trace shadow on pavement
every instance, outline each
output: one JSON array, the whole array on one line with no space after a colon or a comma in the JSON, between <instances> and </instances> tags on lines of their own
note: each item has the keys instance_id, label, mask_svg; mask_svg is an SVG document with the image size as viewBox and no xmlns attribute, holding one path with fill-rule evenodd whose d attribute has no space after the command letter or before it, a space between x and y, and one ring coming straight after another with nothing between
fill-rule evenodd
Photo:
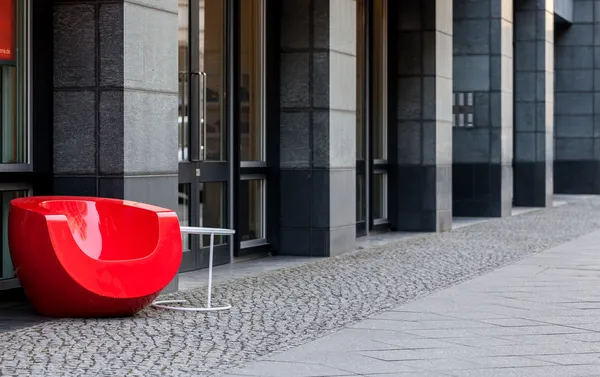
<instances>
[{"instance_id":1,"label":"shadow on pavement","mask_svg":"<svg viewBox=\"0 0 600 377\"><path fill-rule=\"evenodd\" d=\"M51 319L38 315L30 305L22 289L13 289L6 291L0 291L0 333L3 332L11 331L45 322Z\"/></svg>"}]
</instances>

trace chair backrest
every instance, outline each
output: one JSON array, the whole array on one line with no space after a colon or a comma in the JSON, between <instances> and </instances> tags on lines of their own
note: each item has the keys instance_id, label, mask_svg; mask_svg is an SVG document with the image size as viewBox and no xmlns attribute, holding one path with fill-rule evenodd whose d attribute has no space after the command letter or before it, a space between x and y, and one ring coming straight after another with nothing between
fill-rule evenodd
<instances>
[{"instance_id":1,"label":"chair backrest","mask_svg":"<svg viewBox=\"0 0 600 377\"><path fill-rule=\"evenodd\" d=\"M74 239L83 252L94 259L103 260L128 260L146 257L155 250L158 240L158 217L155 212L141 207L129 205L125 202L117 201L95 201L72 199L50 200L42 201L41 206L55 214L65 214Z\"/></svg>"}]
</instances>

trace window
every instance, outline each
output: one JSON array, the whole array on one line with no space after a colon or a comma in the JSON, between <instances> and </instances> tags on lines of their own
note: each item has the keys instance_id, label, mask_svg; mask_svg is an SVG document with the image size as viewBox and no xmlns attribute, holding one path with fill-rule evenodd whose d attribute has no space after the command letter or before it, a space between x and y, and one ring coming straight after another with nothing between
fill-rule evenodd
<instances>
[{"instance_id":1,"label":"window","mask_svg":"<svg viewBox=\"0 0 600 377\"><path fill-rule=\"evenodd\" d=\"M265 55L264 47L265 43L264 0L245 0L241 2L240 67L240 87L239 91L240 113L240 159L242 163L250 161L255 162L265 161Z\"/></svg>"},{"instance_id":2,"label":"window","mask_svg":"<svg viewBox=\"0 0 600 377\"><path fill-rule=\"evenodd\" d=\"M0 280L8 279L16 277L14 271L12 261L10 256L8 238L8 218L10 201L16 198L28 196L28 190L16 190L14 191L0 191L0 204L2 241L0 251Z\"/></svg>"},{"instance_id":3,"label":"window","mask_svg":"<svg viewBox=\"0 0 600 377\"><path fill-rule=\"evenodd\" d=\"M241 243L250 243L247 241L263 241L258 243L264 243L265 235L265 207L266 202L265 197L265 187L264 180L260 179L257 180L250 178L242 180L240 186L240 227L239 231Z\"/></svg>"},{"instance_id":4,"label":"window","mask_svg":"<svg viewBox=\"0 0 600 377\"><path fill-rule=\"evenodd\" d=\"M237 212L239 218L237 222L240 248L246 249L262 245L266 243L266 124L266 23L266 13L265 0L242 0L240 4L240 16L239 79L239 111L240 163L239 202Z\"/></svg>"},{"instance_id":5,"label":"window","mask_svg":"<svg viewBox=\"0 0 600 377\"><path fill-rule=\"evenodd\" d=\"M29 106L28 102L29 90L29 62L28 58L29 42L29 10L28 1L4 0L0 2L0 164L11 164L17 166L17 170L24 170L28 168L25 164L30 164L29 151ZM7 165L0 166L0 170L7 170Z\"/></svg>"}]
</instances>

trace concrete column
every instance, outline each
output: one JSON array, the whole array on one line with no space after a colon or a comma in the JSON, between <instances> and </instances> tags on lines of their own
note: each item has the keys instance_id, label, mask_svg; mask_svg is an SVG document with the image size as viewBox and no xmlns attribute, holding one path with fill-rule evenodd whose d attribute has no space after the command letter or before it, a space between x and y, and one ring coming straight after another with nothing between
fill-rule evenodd
<instances>
[{"instance_id":1,"label":"concrete column","mask_svg":"<svg viewBox=\"0 0 600 377\"><path fill-rule=\"evenodd\" d=\"M453 168L454 216L505 216L511 214L513 185L512 180L513 134L513 50L512 23L513 15L512 0L454 0L454 78L453 85L454 95Z\"/></svg>"},{"instance_id":2,"label":"concrete column","mask_svg":"<svg viewBox=\"0 0 600 377\"><path fill-rule=\"evenodd\" d=\"M514 35L515 45L514 55L515 63L515 73L514 164L514 202L517 206L540 207L552 207L553 181L553 162L554 148L553 144L554 108L554 19L553 8L554 0L516 0L515 5Z\"/></svg>"},{"instance_id":3,"label":"concrete column","mask_svg":"<svg viewBox=\"0 0 600 377\"><path fill-rule=\"evenodd\" d=\"M396 62L389 67L397 67L397 80L390 98L396 98L395 127L390 125L391 146L390 150L392 182L390 196L392 203L390 214L392 228L398 230L431 231L443 231L451 229L452 217L452 111L451 105L452 87L452 3L447 0L422 0L418 1L390 1L390 11L396 19L392 25L390 52Z\"/></svg>"},{"instance_id":4,"label":"concrete column","mask_svg":"<svg viewBox=\"0 0 600 377\"><path fill-rule=\"evenodd\" d=\"M54 193L59 194L88 195L130 199L175 209L177 205L177 74L177 0L148 1L79 1L56 0L54 8L54 158Z\"/></svg>"},{"instance_id":5,"label":"concrete column","mask_svg":"<svg viewBox=\"0 0 600 377\"><path fill-rule=\"evenodd\" d=\"M296 255L333 256L353 249L355 240L356 176L355 164L356 122L356 0L281 0L280 100L280 253Z\"/></svg>"},{"instance_id":6,"label":"concrete column","mask_svg":"<svg viewBox=\"0 0 600 377\"><path fill-rule=\"evenodd\" d=\"M573 2L573 24L557 27L555 35L555 73L556 77L555 108L555 144L554 189L555 193L581 194L600 194L600 53L600 36L597 31L600 25L600 2L593 0L578 0Z\"/></svg>"}]
</instances>

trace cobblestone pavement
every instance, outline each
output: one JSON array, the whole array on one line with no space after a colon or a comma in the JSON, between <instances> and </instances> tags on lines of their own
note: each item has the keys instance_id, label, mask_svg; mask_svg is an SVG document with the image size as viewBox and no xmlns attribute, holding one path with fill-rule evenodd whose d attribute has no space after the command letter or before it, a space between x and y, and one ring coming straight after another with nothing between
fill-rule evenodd
<instances>
[{"instance_id":1,"label":"cobblestone pavement","mask_svg":"<svg viewBox=\"0 0 600 377\"><path fill-rule=\"evenodd\" d=\"M392 245L370 249L291 268L270 272L259 276L230 281L216 286L214 303L234 303L232 311L215 314L196 314L149 309L134 318L91 320L59 320L0 334L0 375L65 376L113 376L128 375L151 376L209 376L246 363L273 352L280 352L353 324L368 317L534 253L545 250L600 228L600 199L589 199L560 207L492 221L442 234L430 234L404 240ZM193 305L204 303L204 290L195 290L167 296L189 299Z\"/></svg>"},{"instance_id":2,"label":"cobblestone pavement","mask_svg":"<svg viewBox=\"0 0 600 377\"><path fill-rule=\"evenodd\" d=\"M600 232L597 231L570 242L484 275L374 316L329 335L279 354L272 355L237 370L229 371L227 376L278 376L295 377L322 376L424 377L435 376L480 377L545 377L600 376Z\"/></svg>"}]
</instances>

